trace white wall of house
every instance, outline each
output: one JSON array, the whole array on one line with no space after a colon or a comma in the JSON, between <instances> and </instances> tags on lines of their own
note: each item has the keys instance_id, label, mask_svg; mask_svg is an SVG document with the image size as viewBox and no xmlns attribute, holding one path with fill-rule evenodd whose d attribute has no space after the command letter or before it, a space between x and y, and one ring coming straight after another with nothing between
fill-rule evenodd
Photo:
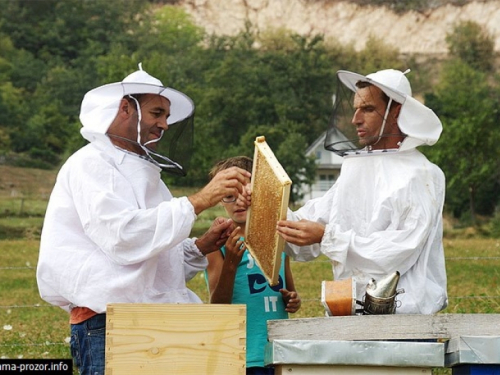
<instances>
[{"instance_id":1,"label":"white wall of house","mask_svg":"<svg viewBox=\"0 0 500 375\"><path fill-rule=\"evenodd\" d=\"M315 156L317 168L315 181L313 185L307 185L301 186L301 192L303 195L302 201L297 203L302 204L311 199L323 196L326 192L335 182L339 175L341 166L343 161L342 157L331 151L325 150L324 143L326 133L323 133L306 151L306 156Z\"/></svg>"}]
</instances>

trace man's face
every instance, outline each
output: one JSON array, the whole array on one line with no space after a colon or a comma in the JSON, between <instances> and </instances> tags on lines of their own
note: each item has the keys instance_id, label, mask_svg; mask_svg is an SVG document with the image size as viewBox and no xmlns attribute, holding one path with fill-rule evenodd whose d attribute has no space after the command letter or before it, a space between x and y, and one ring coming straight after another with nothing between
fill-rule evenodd
<instances>
[{"instance_id":1,"label":"man's face","mask_svg":"<svg viewBox=\"0 0 500 375\"><path fill-rule=\"evenodd\" d=\"M157 143L150 141L158 140L162 135L162 133L168 129L168 118L170 114L170 102L164 97L160 95L150 94L145 94L140 96L139 102L141 114L140 131L140 144L145 145L148 141L147 147L155 150ZM137 132L138 114L135 101L128 99L126 103L119 106L123 116L126 116L126 120L119 124L110 128L107 134L110 134L127 139L133 142L137 142ZM124 142L118 138L112 138L113 142L125 149L140 154L144 154L144 151L136 144L129 142Z\"/></svg>"},{"instance_id":2,"label":"man's face","mask_svg":"<svg viewBox=\"0 0 500 375\"><path fill-rule=\"evenodd\" d=\"M387 107L387 103L384 99L381 90L375 86L368 86L363 88L359 88L356 92L354 99L354 106L355 112L351 123L356 127L359 143L363 146L373 146L373 149L388 149L397 147L397 142L401 140L401 137L389 136L391 137L382 137L379 141L380 130L382 126L385 112ZM390 134L395 135L400 133L395 115L396 109L400 107L397 105L392 107L387 118L384 134Z\"/></svg>"},{"instance_id":3,"label":"man's face","mask_svg":"<svg viewBox=\"0 0 500 375\"><path fill-rule=\"evenodd\" d=\"M148 147L152 149L156 149L156 142L150 142L159 139L164 131L168 130L168 118L170 114L170 102L164 97L160 95L147 94L147 95L142 96L140 102L141 117L140 143L144 145L149 141Z\"/></svg>"}]
</instances>

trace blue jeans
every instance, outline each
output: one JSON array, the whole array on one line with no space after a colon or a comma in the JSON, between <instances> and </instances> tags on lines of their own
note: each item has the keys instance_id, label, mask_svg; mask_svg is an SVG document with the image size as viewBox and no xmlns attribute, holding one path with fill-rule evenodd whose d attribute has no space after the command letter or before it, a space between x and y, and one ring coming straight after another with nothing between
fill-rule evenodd
<instances>
[{"instance_id":1,"label":"blue jeans","mask_svg":"<svg viewBox=\"0 0 500 375\"><path fill-rule=\"evenodd\" d=\"M79 324L71 324L71 342L70 340L71 353L74 363L81 375L104 375L105 363L105 340L106 314L99 314Z\"/></svg>"}]
</instances>

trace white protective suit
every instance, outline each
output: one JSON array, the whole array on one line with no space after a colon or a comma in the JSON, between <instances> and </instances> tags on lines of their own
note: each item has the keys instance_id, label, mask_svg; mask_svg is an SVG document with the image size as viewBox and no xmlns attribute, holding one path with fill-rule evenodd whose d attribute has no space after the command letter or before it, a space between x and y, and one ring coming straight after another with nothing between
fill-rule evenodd
<instances>
[{"instance_id":1,"label":"white protective suit","mask_svg":"<svg viewBox=\"0 0 500 375\"><path fill-rule=\"evenodd\" d=\"M353 277L356 282L357 299L362 301L370 278L378 280L399 270L401 276L398 286L406 291L396 297L399 302L396 313L413 313L432 314L447 307L446 275L442 237L443 222L442 215L445 192L445 178L443 172L414 147L422 143L433 144L439 136L441 123L433 113L408 95L402 107L398 123L407 136L398 151L354 153L345 157L338 180L324 196L307 202L304 206L295 212L288 211L288 220L305 219L326 224L325 232L320 244L302 247L286 244L285 251L296 260L307 261L324 254L332 261L334 278L338 280ZM416 134L427 126L431 130L425 134ZM355 74L353 81L367 78ZM417 121L428 121L427 125L420 125ZM412 132L411 127L414 123L418 131ZM414 122L404 121L410 117ZM379 77L374 73L374 82Z\"/></svg>"},{"instance_id":2,"label":"white protective suit","mask_svg":"<svg viewBox=\"0 0 500 375\"><path fill-rule=\"evenodd\" d=\"M201 299L186 287L186 282L198 272L205 269L208 263L189 236L196 217L193 206L186 197L175 199L160 178L160 167L136 155L116 148L105 134L110 123L116 114L119 102L129 86L122 87L118 84L105 86L96 90L100 97L89 95L82 104L82 134L91 142L71 156L60 170L47 209L41 239L37 278L40 294L43 299L68 311L77 306L89 308L98 313L105 313L107 303L201 303ZM90 120L98 118L89 115L86 111L90 99L94 100L101 127ZM136 85L131 90L147 92L152 84ZM108 101L102 99L109 93L109 87L114 91ZM102 102L108 114L98 110ZM133 72L131 80L137 79ZM144 71L139 79L144 79Z\"/></svg>"}]
</instances>

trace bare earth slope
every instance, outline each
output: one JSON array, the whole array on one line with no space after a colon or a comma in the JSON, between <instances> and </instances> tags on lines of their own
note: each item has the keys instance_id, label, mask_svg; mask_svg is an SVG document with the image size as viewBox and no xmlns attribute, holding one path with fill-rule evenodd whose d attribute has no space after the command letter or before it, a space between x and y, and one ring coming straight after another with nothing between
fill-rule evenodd
<instances>
[{"instance_id":1,"label":"bare earth slope","mask_svg":"<svg viewBox=\"0 0 500 375\"><path fill-rule=\"evenodd\" d=\"M500 0L475 1L461 7L448 5L419 13L414 11L399 15L384 7L363 7L347 2L291 0L181 0L178 4L191 15L195 23L205 28L207 32L219 35L235 35L244 28L245 21L249 20L258 30L265 30L269 28L285 28L303 35L323 34L328 38L334 38L343 44L351 44L358 50L363 49L368 38L373 35L383 39L402 53L429 54L445 54L448 50L444 39L457 21L470 20L485 26L496 41L495 50L500 50Z\"/></svg>"}]
</instances>

